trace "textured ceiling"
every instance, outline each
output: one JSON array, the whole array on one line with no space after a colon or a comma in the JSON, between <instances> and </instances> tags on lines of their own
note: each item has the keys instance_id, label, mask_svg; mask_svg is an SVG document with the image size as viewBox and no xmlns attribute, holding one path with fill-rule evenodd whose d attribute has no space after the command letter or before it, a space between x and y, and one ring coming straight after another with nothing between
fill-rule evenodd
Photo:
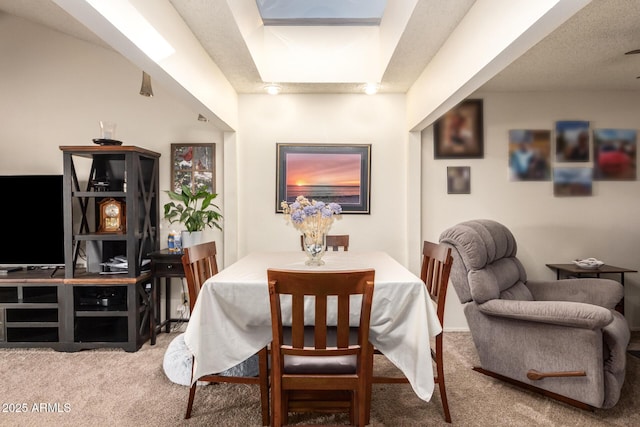
<instances>
[{"instance_id":1,"label":"textured ceiling","mask_svg":"<svg viewBox=\"0 0 640 427\"><path fill-rule=\"evenodd\" d=\"M577 13L556 30L484 85L483 89L490 91L546 91L569 90L640 90L640 80L635 78L640 75L640 55L624 55L628 51L640 48L640 0L593 0L590 4Z\"/></svg>"},{"instance_id":2,"label":"textured ceiling","mask_svg":"<svg viewBox=\"0 0 640 427\"><path fill-rule=\"evenodd\" d=\"M480 88L489 91L601 90L638 90L640 86L640 55L623 55L628 51L640 48L640 0L594 0L565 23ZM381 92L406 92L417 78L450 33L474 2L473 0L420 0L417 5L383 75ZM235 23L225 0L169 0L238 93L263 93L263 82ZM50 0L0 0L0 11L18 16L93 43L107 45ZM361 87L355 83L338 84L283 84L283 93L346 93L361 92Z\"/></svg>"}]
</instances>

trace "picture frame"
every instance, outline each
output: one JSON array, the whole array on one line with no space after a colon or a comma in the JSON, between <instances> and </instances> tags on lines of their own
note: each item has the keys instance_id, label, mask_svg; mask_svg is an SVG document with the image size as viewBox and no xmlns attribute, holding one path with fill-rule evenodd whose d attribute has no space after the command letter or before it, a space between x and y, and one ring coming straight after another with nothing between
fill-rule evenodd
<instances>
[{"instance_id":1,"label":"picture frame","mask_svg":"<svg viewBox=\"0 0 640 427\"><path fill-rule=\"evenodd\" d=\"M291 203L300 195L319 201L337 203L341 205L343 214L370 214L371 144L320 144L276 143L276 213L283 213L281 202Z\"/></svg>"},{"instance_id":2,"label":"picture frame","mask_svg":"<svg viewBox=\"0 0 640 427\"><path fill-rule=\"evenodd\" d=\"M594 166L593 179L599 181L635 181L637 177L637 129L605 129L593 129L593 148Z\"/></svg>"},{"instance_id":3,"label":"picture frame","mask_svg":"<svg viewBox=\"0 0 640 427\"><path fill-rule=\"evenodd\" d=\"M550 181L551 177L551 131L546 129L512 129L508 131L509 139L508 149L509 169L509 177L510 181Z\"/></svg>"},{"instance_id":4,"label":"picture frame","mask_svg":"<svg viewBox=\"0 0 640 427\"><path fill-rule=\"evenodd\" d=\"M473 158L484 158L483 99L469 99L462 102L435 121L434 126L434 159Z\"/></svg>"},{"instance_id":5,"label":"picture frame","mask_svg":"<svg viewBox=\"0 0 640 427\"><path fill-rule=\"evenodd\" d=\"M554 196L558 197L593 196L593 169L590 167L554 167L553 174L553 188Z\"/></svg>"},{"instance_id":6,"label":"picture frame","mask_svg":"<svg viewBox=\"0 0 640 427\"><path fill-rule=\"evenodd\" d=\"M470 166L447 166L447 194L470 194L471 187L470 186Z\"/></svg>"},{"instance_id":7,"label":"picture frame","mask_svg":"<svg viewBox=\"0 0 640 427\"><path fill-rule=\"evenodd\" d=\"M573 120L563 120L555 122L556 146L556 162L562 163L565 162L589 162L590 158L589 121Z\"/></svg>"},{"instance_id":8,"label":"picture frame","mask_svg":"<svg viewBox=\"0 0 640 427\"><path fill-rule=\"evenodd\" d=\"M171 190L177 192L181 192L182 185L188 185L192 192L202 187L211 193L215 193L215 143L171 143Z\"/></svg>"}]
</instances>

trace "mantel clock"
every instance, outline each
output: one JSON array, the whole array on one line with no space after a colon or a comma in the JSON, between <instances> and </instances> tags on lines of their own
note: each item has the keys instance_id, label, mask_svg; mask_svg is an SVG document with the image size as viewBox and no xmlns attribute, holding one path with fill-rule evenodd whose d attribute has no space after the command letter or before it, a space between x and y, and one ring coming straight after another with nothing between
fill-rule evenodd
<instances>
[{"instance_id":1,"label":"mantel clock","mask_svg":"<svg viewBox=\"0 0 640 427\"><path fill-rule=\"evenodd\" d=\"M99 222L98 233L122 233L126 231L126 222L125 203L112 198L108 198L99 202Z\"/></svg>"}]
</instances>

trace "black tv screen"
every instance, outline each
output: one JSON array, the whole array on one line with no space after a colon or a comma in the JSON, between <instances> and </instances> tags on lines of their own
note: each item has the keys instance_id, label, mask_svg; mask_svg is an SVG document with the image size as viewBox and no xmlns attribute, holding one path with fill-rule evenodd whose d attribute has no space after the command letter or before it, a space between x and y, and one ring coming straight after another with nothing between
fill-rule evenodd
<instances>
[{"instance_id":1,"label":"black tv screen","mask_svg":"<svg viewBox=\"0 0 640 427\"><path fill-rule=\"evenodd\" d=\"M0 188L2 192L3 207L0 214L2 242L0 246L0 266L59 266L64 265L64 233L63 210L63 175L5 175L0 177Z\"/></svg>"}]
</instances>

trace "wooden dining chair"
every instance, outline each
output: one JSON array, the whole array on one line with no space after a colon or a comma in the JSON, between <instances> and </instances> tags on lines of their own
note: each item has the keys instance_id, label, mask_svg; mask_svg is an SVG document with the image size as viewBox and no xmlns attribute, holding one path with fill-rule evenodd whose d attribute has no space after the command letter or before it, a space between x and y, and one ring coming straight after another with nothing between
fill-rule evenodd
<instances>
[{"instance_id":1,"label":"wooden dining chair","mask_svg":"<svg viewBox=\"0 0 640 427\"><path fill-rule=\"evenodd\" d=\"M326 235L326 246L328 251L330 247L332 251L338 251L341 247L343 251L348 251L349 245L349 235Z\"/></svg>"},{"instance_id":2,"label":"wooden dining chair","mask_svg":"<svg viewBox=\"0 0 640 427\"><path fill-rule=\"evenodd\" d=\"M366 411L369 405L366 401L371 373L368 338L375 273L373 269L346 271L293 271L268 269L268 276L272 326L271 365L272 426L277 427L287 423L289 412L349 412L352 425L364 426L367 418ZM361 295L359 325L350 329L351 295ZM281 295L291 302L291 320L282 317ZM314 313L305 313L305 297L316 299L311 307Z\"/></svg>"},{"instance_id":3,"label":"wooden dining chair","mask_svg":"<svg viewBox=\"0 0 640 427\"><path fill-rule=\"evenodd\" d=\"M436 313L442 327L444 323L444 311L450 272L453 261L451 254L451 249L435 243L423 241L421 273L420 277L427 289L431 298L437 305ZM446 393L443 363L443 331L435 337L435 349L431 347L431 356L434 362L436 371L434 378L434 383L438 384L445 422L451 423L451 418ZM373 375L372 384L387 383L408 383L407 377L378 376ZM369 356L373 359L373 354L381 354L375 347Z\"/></svg>"},{"instance_id":4,"label":"wooden dining chair","mask_svg":"<svg viewBox=\"0 0 640 427\"><path fill-rule=\"evenodd\" d=\"M333 251L337 251L341 249L344 251L348 251L349 245L349 235L326 235L326 243L325 245L327 250L331 249ZM300 235L300 241L302 250L305 250L304 245L304 236Z\"/></svg>"},{"instance_id":5,"label":"wooden dining chair","mask_svg":"<svg viewBox=\"0 0 640 427\"><path fill-rule=\"evenodd\" d=\"M193 313L194 306L204 282L210 277L218 273L216 257L217 251L215 242L208 242L188 247L183 249L182 262L188 287L190 309ZM203 381L217 383L235 383L256 384L260 386L262 420L262 425L268 426L270 418L269 412L268 361L267 347L258 352L258 362L259 372L258 376L225 376L213 374L203 376L194 381L192 367L192 385L189 392L189 396L185 419L190 419L198 381Z\"/></svg>"}]
</instances>

